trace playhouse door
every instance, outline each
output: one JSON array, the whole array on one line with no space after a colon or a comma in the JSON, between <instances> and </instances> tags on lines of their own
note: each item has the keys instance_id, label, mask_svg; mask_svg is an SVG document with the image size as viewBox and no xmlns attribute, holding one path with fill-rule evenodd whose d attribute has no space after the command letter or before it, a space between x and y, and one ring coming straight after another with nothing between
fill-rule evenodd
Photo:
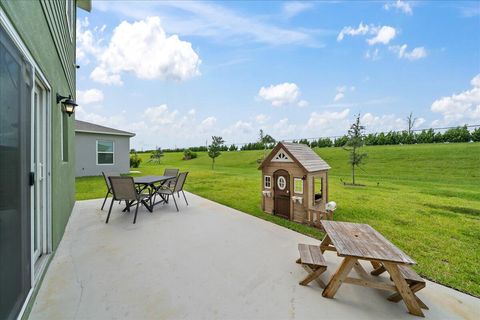
<instances>
[{"instance_id":1,"label":"playhouse door","mask_svg":"<svg viewBox=\"0 0 480 320\"><path fill-rule=\"evenodd\" d=\"M274 173L274 214L285 218L290 219L290 178L288 172L284 170L279 170Z\"/></svg>"}]
</instances>

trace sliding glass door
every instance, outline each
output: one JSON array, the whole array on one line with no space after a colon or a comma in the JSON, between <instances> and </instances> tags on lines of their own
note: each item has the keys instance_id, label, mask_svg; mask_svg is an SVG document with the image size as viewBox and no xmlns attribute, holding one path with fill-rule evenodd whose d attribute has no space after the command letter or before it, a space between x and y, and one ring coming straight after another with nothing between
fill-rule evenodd
<instances>
[{"instance_id":1,"label":"sliding glass door","mask_svg":"<svg viewBox=\"0 0 480 320\"><path fill-rule=\"evenodd\" d=\"M12 319L16 318L31 288L31 237L30 184L30 176L31 160L30 156L31 122L31 106L33 74L31 66L25 59L2 27L0 25L0 319Z\"/></svg>"}]
</instances>

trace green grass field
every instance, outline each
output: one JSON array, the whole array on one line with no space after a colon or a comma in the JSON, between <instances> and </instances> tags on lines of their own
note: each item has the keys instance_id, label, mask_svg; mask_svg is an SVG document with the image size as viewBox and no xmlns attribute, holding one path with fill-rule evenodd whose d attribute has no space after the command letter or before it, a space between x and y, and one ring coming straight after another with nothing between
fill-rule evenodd
<instances>
[{"instance_id":1,"label":"green grass field","mask_svg":"<svg viewBox=\"0 0 480 320\"><path fill-rule=\"evenodd\" d=\"M350 187L342 185L341 180L350 181L350 171L347 161L348 153L340 148L324 148L315 150L331 165L329 184L329 199L337 202L338 208L335 212L334 220L358 222L370 224L418 262L416 269L423 277L480 297L480 143L411 145L395 146L375 146L363 148L368 154L363 170L358 171L358 182L367 185L363 187ZM199 153L198 159L183 161L180 153L165 154L160 165L147 164L148 154L140 154L144 161L139 169L142 175L161 174L165 167L176 167L190 172L186 185L188 191L250 214L319 239L323 236L319 230L265 214L260 210L261 200L260 191L261 179L256 160L263 155L263 151L244 151L240 152L225 152L217 159L216 169L211 171L211 159L204 153ZM99 177L76 178L77 200L103 197L105 190L103 179Z\"/></svg>"}]
</instances>

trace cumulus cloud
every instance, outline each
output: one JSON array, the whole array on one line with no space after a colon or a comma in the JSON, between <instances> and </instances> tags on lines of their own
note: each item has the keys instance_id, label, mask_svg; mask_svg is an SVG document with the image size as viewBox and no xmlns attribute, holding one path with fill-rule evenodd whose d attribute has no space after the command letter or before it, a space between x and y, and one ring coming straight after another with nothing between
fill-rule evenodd
<instances>
[{"instance_id":1,"label":"cumulus cloud","mask_svg":"<svg viewBox=\"0 0 480 320\"><path fill-rule=\"evenodd\" d=\"M77 19L76 30L76 56L77 62L87 64L91 61L88 58L89 55L97 56L97 55L101 54L102 50L101 44L103 40L103 34L106 27L104 24L101 28L96 27L92 29L89 29L89 21L87 16L83 19Z\"/></svg>"},{"instance_id":2,"label":"cumulus cloud","mask_svg":"<svg viewBox=\"0 0 480 320\"><path fill-rule=\"evenodd\" d=\"M376 60L380 59L379 50L380 49L376 48L371 50L369 49L367 50L365 54L365 58L368 59L375 61Z\"/></svg>"},{"instance_id":3,"label":"cumulus cloud","mask_svg":"<svg viewBox=\"0 0 480 320\"><path fill-rule=\"evenodd\" d=\"M178 114L178 110L171 111L169 110L167 104L163 104L159 106L151 107L147 108L144 112L145 119L148 119L148 121L159 125L172 124L176 119Z\"/></svg>"},{"instance_id":4,"label":"cumulus cloud","mask_svg":"<svg viewBox=\"0 0 480 320\"><path fill-rule=\"evenodd\" d=\"M417 47L411 50L412 51L407 51L407 44L403 44L402 46L393 46L389 47L390 50L398 54L398 58L403 59L412 60L410 61L421 59L427 57L427 52L425 48L423 47Z\"/></svg>"},{"instance_id":5,"label":"cumulus cloud","mask_svg":"<svg viewBox=\"0 0 480 320\"><path fill-rule=\"evenodd\" d=\"M216 124L217 120L215 117L211 116L210 116L201 121L199 128L201 132L206 132L210 129Z\"/></svg>"},{"instance_id":6,"label":"cumulus cloud","mask_svg":"<svg viewBox=\"0 0 480 320\"><path fill-rule=\"evenodd\" d=\"M361 123L368 128L368 132L376 132L397 131L405 129L406 125L406 121L404 119L397 117L393 114L389 115L375 115L371 113L366 113L361 116ZM418 123L415 124L418 125Z\"/></svg>"},{"instance_id":7,"label":"cumulus cloud","mask_svg":"<svg viewBox=\"0 0 480 320\"><path fill-rule=\"evenodd\" d=\"M370 45L378 44L379 43L384 44L388 44L391 40L395 38L396 34L396 29L390 26L382 26L378 31L375 36L369 39L367 39L367 43Z\"/></svg>"},{"instance_id":8,"label":"cumulus cloud","mask_svg":"<svg viewBox=\"0 0 480 320\"><path fill-rule=\"evenodd\" d=\"M270 102L274 106L278 107L283 105L292 104L296 102L300 94L298 86L294 83L288 83L287 82L280 84L276 85L272 85L268 87L261 87L258 93L258 97L264 100Z\"/></svg>"},{"instance_id":9,"label":"cumulus cloud","mask_svg":"<svg viewBox=\"0 0 480 320\"><path fill-rule=\"evenodd\" d=\"M233 127L235 133L236 132L240 131L242 133L248 133L252 132L252 125L250 122L246 122L240 120L236 122Z\"/></svg>"},{"instance_id":10,"label":"cumulus cloud","mask_svg":"<svg viewBox=\"0 0 480 320\"><path fill-rule=\"evenodd\" d=\"M264 114L259 114L255 116L255 121L259 124L263 124L267 122L270 118L270 117Z\"/></svg>"},{"instance_id":11,"label":"cumulus cloud","mask_svg":"<svg viewBox=\"0 0 480 320\"><path fill-rule=\"evenodd\" d=\"M409 2L400 0L398 0L394 2L388 2L384 4L384 9L386 10L395 9L399 11L401 11L406 14L411 15L413 14L413 11L411 6Z\"/></svg>"},{"instance_id":12,"label":"cumulus cloud","mask_svg":"<svg viewBox=\"0 0 480 320\"><path fill-rule=\"evenodd\" d=\"M354 28L350 26L344 27L340 32L337 37L337 41L341 41L347 36L360 36L371 35L374 36L366 40L369 45L382 44L387 44L393 39L394 39L397 33L396 29L390 26L382 26L368 25L361 22L357 28Z\"/></svg>"},{"instance_id":13,"label":"cumulus cloud","mask_svg":"<svg viewBox=\"0 0 480 320\"><path fill-rule=\"evenodd\" d=\"M321 129L323 127L329 127L338 126L338 123L347 120L350 112L350 109L347 108L342 111L336 112L327 111L319 112L314 112L310 114L310 117L307 123L307 127L312 128L317 128Z\"/></svg>"},{"instance_id":14,"label":"cumulus cloud","mask_svg":"<svg viewBox=\"0 0 480 320\"><path fill-rule=\"evenodd\" d=\"M131 73L141 79L153 79L182 81L200 74L199 68L201 61L198 55L193 49L191 43L180 40L177 35L167 36L158 17L146 17L148 18L131 23L125 21L121 22L114 30L108 46L92 51L99 63L90 76L93 80L101 83L118 85L122 84L121 74L125 72Z\"/></svg>"},{"instance_id":15,"label":"cumulus cloud","mask_svg":"<svg viewBox=\"0 0 480 320\"><path fill-rule=\"evenodd\" d=\"M76 99L78 104L81 105L98 103L103 101L104 100L104 96L102 91L97 89L90 89L86 90L77 90L76 93Z\"/></svg>"},{"instance_id":16,"label":"cumulus cloud","mask_svg":"<svg viewBox=\"0 0 480 320\"><path fill-rule=\"evenodd\" d=\"M449 96L443 97L434 101L431 106L431 111L439 114L444 118L436 120L432 123L433 126L444 125L458 125L467 123L473 121L480 121L480 74L477 74L470 82L472 88L468 90Z\"/></svg>"}]
</instances>

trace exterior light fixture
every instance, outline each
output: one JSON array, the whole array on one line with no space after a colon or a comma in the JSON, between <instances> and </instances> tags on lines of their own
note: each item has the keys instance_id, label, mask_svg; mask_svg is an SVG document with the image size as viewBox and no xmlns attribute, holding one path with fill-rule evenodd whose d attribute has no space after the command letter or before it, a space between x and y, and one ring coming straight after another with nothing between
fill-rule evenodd
<instances>
[{"instance_id":1,"label":"exterior light fixture","mask_svg":"<svg viewBox=\"0 0 480 320\"><path fill-rule=\"evenodd\" d=\"M63 96L57 93L56 98L57 104L61 102L63 111L70 117L74 112L75 111L75 107L79 105L71 98L71 95L67 96Z\"/></svg>"}]
</instances>

